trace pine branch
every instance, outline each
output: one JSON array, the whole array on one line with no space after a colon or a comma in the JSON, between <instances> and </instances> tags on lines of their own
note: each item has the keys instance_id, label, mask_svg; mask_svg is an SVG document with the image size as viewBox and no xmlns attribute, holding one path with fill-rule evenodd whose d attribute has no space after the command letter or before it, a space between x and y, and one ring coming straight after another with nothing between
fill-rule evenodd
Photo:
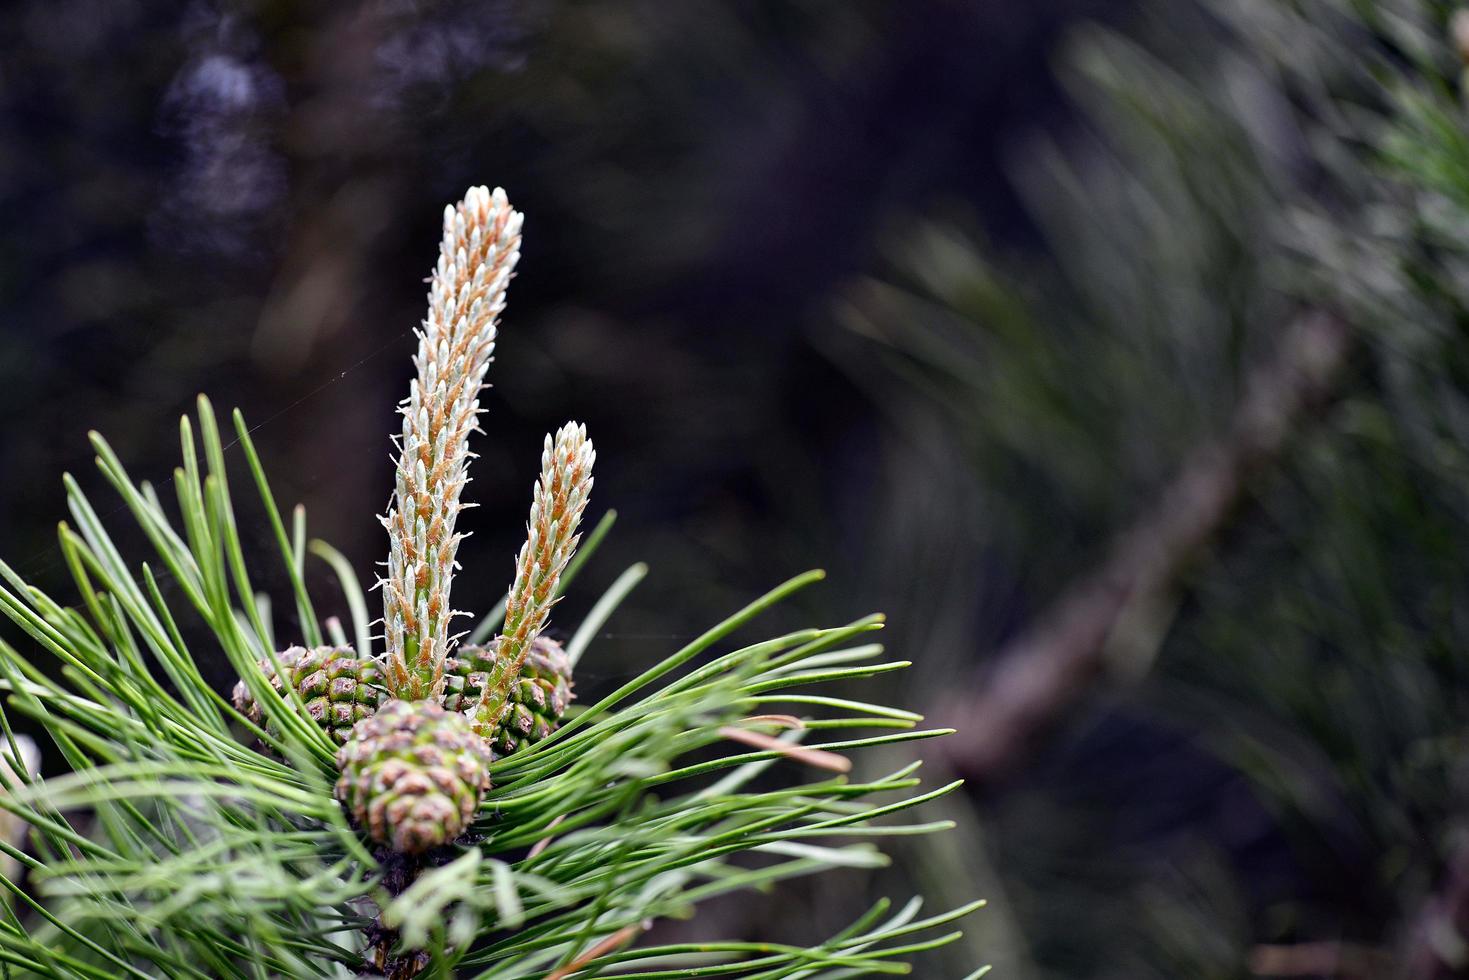
<instances>
[{"instance_id":1,"label":"pine branch","mask_svg":"<svg viewBox=\"0 0 1469 980\"><path fill-rule=\"evenodd\" d=\"M344 710L379 702L371 677L343 650L334 667L287 656L306 676L287 675L268 598L254 591L228 486L224 445L207 400L199 400L199 427L182 423L183 466L176 472L177 528L151 486L134 484L105 441L95 436L99 464L203 627L209 656L222 651L241 680L240 710L208 684L149 565L125 557L75 480L66 480L73 526L62 527L62 547L83 603L68 609L0 563L0 614L31 640L23 651L0 640L0 734L16 759L11 711L41 726L62 755L65 771L46 780L0 770L0 810L34 829L28 850L0 841L0 852L25 866L21 879L0 876L13 910L0 932L0 968L37 977L324 976L371 969L504 980L572 972L760 978L905 972L904 958L958 937L946 927L977 905L919 919L916 899L891 915L885 902L828 941L812 947L722 942L642 948L627 945L647 921L683 915L700 902L836 867L879 867L887 860L866 838L943 831L945 822L892 822L893 815L954 791L956 783L917 793L916 762L863 783L841 776L790 786L768 778L772 765L798 760L846 771L845 752L940 736L911 712L790 689L884 675L907 664L878 661L880 645L847 646L881 625L881 616L759 640L694 665L716 643L821 575L807 572L758 598L555 729L494 760L469 718L432 697L443 672L457 512L477 403L518 238L519 216L480 187L446 215L446 238L418 356L419 379L406 405L398 493L387 521L394 547L384 591L395 689L420 701L391 703L358 722L335 759ZM526 655L570 574L596 456L582 426L566 425L548 442L497 650L508 652L479 709L538 693ZM301 568L309 536L299 507L288 536L242 417L235 427L309 635L321 635ZM636 564L596 604L576 633L581 650L644 574ZM355 573L331 547L314 545L340 577L359 636L367 629ZM791 729L790 740L866 728L879 733L794 745L745 730L770 723Z\"/></svg>"},{"instance_id":2,"label":"pine branch","mask_svg":"<svg viewBox=\"0 0 1469 980\"><path fill-rule=\"evenodd\" d=\"M507 287L518 258L522 215L510 208L503 190L475 187L457 206L445 208L442 242L415 359L417 374L401 411L403 421L394 503L383 522L390 536L389 572L383 582L388 686L397 697L413 701L435 696L442 690L444 661L449 649L450 594L460 536L455 529L467 476L469 434L477 429L478 398L495 346L498 316L504 308Z\"/></svg>"},{"instance_id":3,"label":"pine branch","mask_svg":"<svg viewBox=\"0 0 1469 980\"><path fill-rule=\"evenodd\" d=\"M1278 458L1305 413L1325 397L1350 348L1351 332L1343 321L1327 313L1312 313L1295 322L1286 332L1274 357L1250 377L1226 436L1202 447L1188 460L1145 517L1117 538L1102 566L1070 588L996 656L977 696L951 703L941 717L964 718L960 734L942 746L947 757L969 780L982 782L998 778L1019 763L1035 739L1089 691L1107 666L1110 641L1128 618L1174 585L1193 557L1224 528L1251 475Z\"/></svg>"}]
</instances>

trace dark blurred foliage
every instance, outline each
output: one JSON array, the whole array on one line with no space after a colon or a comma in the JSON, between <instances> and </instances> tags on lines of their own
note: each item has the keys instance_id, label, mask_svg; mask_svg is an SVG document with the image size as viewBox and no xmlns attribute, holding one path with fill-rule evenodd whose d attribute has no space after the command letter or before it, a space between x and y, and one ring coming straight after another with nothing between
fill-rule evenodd
<instances>
[{"instance_id":1,"label":"dark blurred foliage","mask_svg":"<svg viewBox=\"0 0 1469 980\"><path fill-rule=\"evenodd\" d=\"M392 404L405 380L440 208L472 180L504 184L530 218L523 265L495 376L466 559L512 554L540 434L570 415L588 420L604 453L599 498L625 515L606 574L625 556L651 557L660 569L645 603L663 633L691 629L756 589L813 563L858 567L868 552L878 412L808 339L844 278L876 262L884 221L946 193L962 196L1009 234L1025 226L999 165L1000 134L1058 111L1044 56L1074 2L1019 12L1001 4L768 3L494 3L242 4L35 3L8 12L0 126L0 209L4 210L3 465L5 518L0 544L20 565L48 563L58 473L88 471L87 427L105 431L142 477L169 478L173 421L200 389L247 412L284 498L304 500L320 532L365 568L382 550L373 515L386 499ZM465 577L463 603L483 609L504 583Z\"/></svg>"},{"instance_id":2,"label":"dark blurred foliage","mask_svg":"<svg viewBox=\"0 0 1469 980\"><path fill-rule=\"evenodd\" d=\"M1249 375L1308 310L1329 309L1349 321L1358 344L1329 404L1247 483L1243 499L1174 583L1140 600L1107 639L1096 684L1054 724L1054 739L1008 780L974 787L984 848L967 856L969 866L993 869L1029 953L1019 975L1132 977L1329 976L1459 976L1412 965L1447 934L1440 903L1462 888L1463 720L1469 701L1464 556L1469 546L1465 257L1469 150L1447 8L1409 1L1377 4L1262 2L1147 6L1123 34L1077 29L1059 73L1086 123L1016 152L1013 173L1050 254L1014 250L946 204L914 218L891 238L891 272L855 283L839 309L854 338L839 357L867 391L908 392L902 422L932 441L913 466L948 475L953 458L968 460L977 488L954 491L975 532L976 575L940 603L967 596L979 649L994 647L1103 557L1114 536L1160 507L1160 492L1195 448L1226 430ZM962 671L973 647L954 645L956 660L931 660L936 672ZM1429 955L1453 962L1452 940Z\"/></svg>"},{"instance_id":3,"label":"dark blurred foliage","mask_svg":"<svg viewBox=\"0 0 1469 980\"><path fill-rule=\"evenodd\" d=\"M807 626L885 609L893 651L916 662L905 703L926 706L968 684L976 666L1101 558L1114 533L1145 514L1191 448L1226 427L1248 373L1304 308L1327 305L1353 322L1362 341L1333 400L1250 485L1231 521L1113 650L1105 677L1013 778L945 805L957 832L905 851L897 889L994 900L934 977L992 959L1005 977L1236 977L1256 945L1331 941L1398 949L1440 879L1457 829L1468 638L1463 555L1469 554L1464 252L1469 169L1443 10L1432 4L1269 3L911 2L452 2L153 4L115 0L13 3L0 47L0 554L44 588L67 592L53 540L63 470L96 489L85 431L103 430L137 477L170 480L178 417L198 390L245 411L280 499L305 503L315 532L343 549L366 578L383 554L394 403L405 389L441 207L471 183L503 184L527 217L525 247L492 378L455 605L484 611L507 585L542 433L570 417L586 421L600 451L594 510L616 506L622 520L567 605L568 622L631 560L654 570L582 665L588 690L652 659L790 573L825 565L833 581L795 606ZM806 907L724 908L749 926L844 923L864 891L844 872L805 889Z\"/></svg>"}]
</instances>

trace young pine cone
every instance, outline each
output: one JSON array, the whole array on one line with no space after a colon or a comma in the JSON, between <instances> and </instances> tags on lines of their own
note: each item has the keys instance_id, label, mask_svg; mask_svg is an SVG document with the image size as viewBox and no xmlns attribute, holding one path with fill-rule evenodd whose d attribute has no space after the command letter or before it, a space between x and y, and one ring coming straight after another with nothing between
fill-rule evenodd
<instances>
[{"instance_id":1,"label":"young pine cone","mask_svg":"<svg viewBox=\"0 0 1469 980\"><path fill-rule=\"evenodd\" d=\"M509 700L489 741L496 757L503 757L547 737L556 730L572 698L572 665L560 643L540 635L533 641L518 678L510 690ZM486 646L463 646L445 662L445 706L452 711L467 711L476 705L486 682L498 664L498 645L498 640Z\"/></svg>"},{"instance_id":2,"label":"young pine cone","mask_svg":"<svg viewBox=\"0 0 1469 980\"><path fill-rule=\"evenodd\" d=\"M373 714L384 699L381 671L373 660L358 657L350 647L316 647L309 650L296 646L281 652L279 658L290 682L301 697L309 714L338 745L345 743L357 722ZM264 712L242 680L236 684L233 693L233 705L252 722L261 724ZM283 694L282 682L268 658L259 663L275 691Z\"/></svg>"},{"instance_id":3,"label":"young pine cone","mask_svg":"<svg viewBox=\"0 0 1469 980\"><path fill-rule=\"evenodd\" d=\"M490 782L487 768L493 758L484 740L475 735L466 716L447 710L436 702L390 700L373 716L358 723L350 740L338 751L337 761L341 774L334 790L361 828L375 841L402 853L419 853L456 840L469 825Z\"/></svg>"}]
</instances>

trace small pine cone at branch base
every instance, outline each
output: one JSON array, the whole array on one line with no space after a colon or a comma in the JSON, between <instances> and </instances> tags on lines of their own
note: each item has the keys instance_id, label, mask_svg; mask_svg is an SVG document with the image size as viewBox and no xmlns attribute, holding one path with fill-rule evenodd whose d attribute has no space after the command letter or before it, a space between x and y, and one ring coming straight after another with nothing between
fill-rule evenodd
<instances>
[{"instance_id":1,"label":"small pine cone at branch base","mask_svg":"<svg viewBox=\"0 0 1469 980\"><path fill-rule=\"evenodd\" d=\"M376 712L385 697L381 672L374 660L358 657L350 647L316 647L309 650L298 646L280 652L279 657L290 683L300 696L311 716L339 746L348 740L356 723ZM233 705L253 723L262 724L263 710L245 683L240 680L233 690ZM282 681L269 659L262 659L259 665L275 690L284 696Z\"/></svg>"},{"instance_id":2,"label":"small pine cone at branch base","mask_svg":"<svg viewBox=\"0 0 1469 980\"><path fill-rule=\"evenodd\" d=\"M496 757L504 757L547 737L556 730L572 699L572 663L559 642L540 635L530 644L530 651L513 686L504 711L489 741ZM497 668L506 669L498 654L499 645L497 641L485 646L463 646L445 664L445 706L453 711L468 711L475 707L490 676Z\"/></svg>"},{"instance_id":3,"label":"small pine cone at branch base","mask_svg":"<svg viewBox=\"0 0 1469 980\"><path fill-rule=\"evenodd\" d=\"M434 702L393 700L355 727L352 738L338 751L337 762L341 771L335 794L370 838L401 853L416 854L453 841L467 829L490 782L487 770L492 758L488 745L471 730L469 719Z\"/></svg>"}]
</instances>

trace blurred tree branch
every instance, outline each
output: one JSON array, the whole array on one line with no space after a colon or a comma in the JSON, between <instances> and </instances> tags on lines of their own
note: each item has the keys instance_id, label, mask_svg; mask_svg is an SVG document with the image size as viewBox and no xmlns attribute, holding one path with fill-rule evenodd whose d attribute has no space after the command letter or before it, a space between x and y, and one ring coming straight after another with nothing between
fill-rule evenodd
<instances>
[{"instance_id":1,"label":"blurred tree branch","mask_svg":"<svg viewBox=\"0 0 1469 980\"><path fill-rule=\"evenodd\" d=\"M1106 672L1118 627L1143 614L1165 596L1195 554L1223 529L1250 476L1279 456L1304 415L1324 400L1352 345L1347 323L1331 313L1312 311L1290 324L1275 354L1246 378L1244 393L1225 435L1200 447L1162 491L1148 513L1117 537L1104 564L1063 592L1029 627L1002 649L982 678L978 695L951 702L940 716L958 722L959 734L944 747L951 764L973 782L992 782L1020 764L1031 745Z\"/></svg>"},{"instance_id":2,"label":"blurred tree branch","mask_svg":"<svg viewBox=\"0 0 1469 980\"><path fill-rule=\"evenodd\" d=\"M1251 951L1249 966L1252 973L1265 977L1331 977L1346 980L1368 980L1390 972L1391 964L1386 954L1374 948L1334 941L1291 944L1261 944Z\"/></svg>"},{"instance_id":3,"label":"blurred tree branch","mask_svg":"<svg viewBox=\"0 0 1469 980\"><path fill-rule=\"evenodd\" d=\"M1406 975L1414 980L1449 980L1469 975L1469 896L1469 845L1460 844L1451 858L1438 891L1428 902L1408 938L1409 949L1405 958Z\"/></svg>"}]
</instances>

